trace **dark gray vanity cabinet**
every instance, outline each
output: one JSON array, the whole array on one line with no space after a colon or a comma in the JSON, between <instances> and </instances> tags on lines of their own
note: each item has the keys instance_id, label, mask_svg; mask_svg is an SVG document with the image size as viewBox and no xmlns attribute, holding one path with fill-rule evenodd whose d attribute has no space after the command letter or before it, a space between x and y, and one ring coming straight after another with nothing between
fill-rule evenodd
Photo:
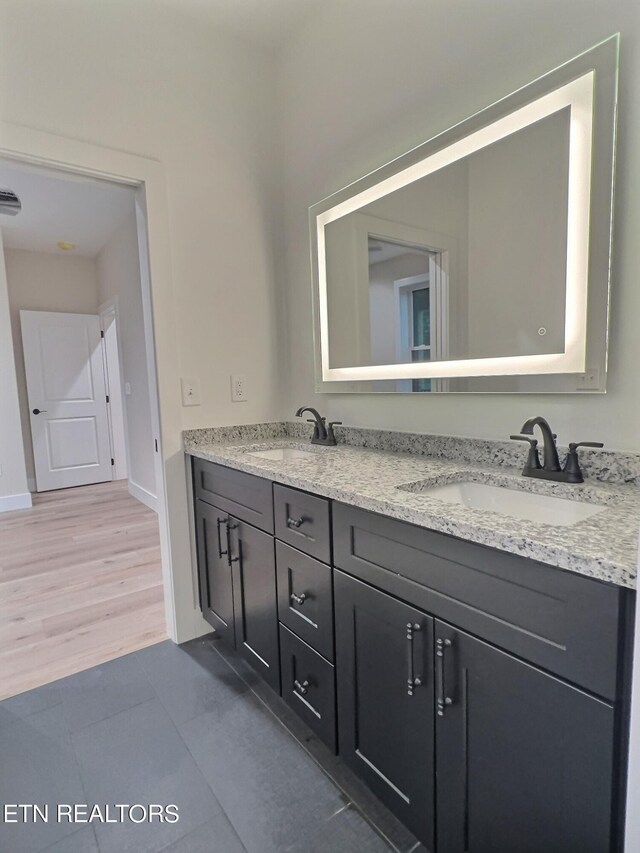
<instances>
[{"instance_id":1,"label":"dark gray vanity cabinet","mask_svg":"<svg viewBox=\"0 0 640 853\"><path fill-rule=\"evenodd\" d=\"M613 853L622 850L628 674L632 592L530 560L330 500L195 458L194 463L195 514L200 598L203 614L224 640L232 643L321 739L340 756L433 853Z\"/></svg>"},{"instance_id":2,"label":"dark gray vanity cabinet","mask_svg":"<svg viewBox=\"0 0 640 853\"><path fill-rule=\"evenodd\" d=\"M271 485L268 481L198 459L193 460L195 502L196 538L200 602L203 615L222 639L238 650L275 691L280 691L280 677L276 579Z\"/></svg>"},{"instance_id":3,"label":"dark gray vanity cabinet","mask_svg":"<svg viewBox=\"0 0 640 853\"><path fill-rule=\"evenodd\" d=\"M614 742L614 707L528 664L347 575L335 571L337 671L340 755L429 849L444 853L543 853L600 853L610 850Z\"/></svg>"},{"instance_id":4,"label":"dark gray vanity cabinet","mask_svg":"<svg viewBox=\"0 0 640 853\"><path fill-rule=\"evenodd\" d=\"M231 567L228 560L226 544L226 525L228 521L227 514L200 500L195 500L195 514L200 606L204 617L218 633L220 637L235 646L235 629L233 585Z\"/></svg>"},{"instance_id":5,"label":"dark gray vanity cabinet","mask_svg":"<svg viewBox=\"0 0 640 853\"><path fill-rule=\"evenodd\" d=\"M232 516L229 519L229 551L233 578L236 648L262 676L275 691L280 692L279 652L274 544L272 536Z\"/></svg>"},{"instance_id":6,"label":"dark gray vanity cabinet","mask_svg":"<svg viewBox=\"0 0 640 853\"><path fill-rule=\"evenodd\" d=\"M327 499L280 484L274 484L274 506L278 599L278 617L280 621L280 636L282 697L328 747L335 753L337 744L334 652L333 585L331 561L331 505Z\"/></svg>"},{"instance_id":7,"label":"dark gray vanity cabinet","mask_svg":"<svg viewBox=\"0 0 640 853\"><path fill-rule=\"evenodd\" d=\"M433 849L434 833L435 756L434 747L433 618L340 572L335 571L336 632L339 739L339 754L366 782L377 795L429 849Z\"/></svg>"},{"instance_id":8,"label":"dark gray vanity cabinet","mask_svg":"<svg viewBox=\"0 0 640 853\"><path fill-rule=\"evenodd\" d=\"M500 850L521 853L601 853L610 850L614 741L614 707L459 630L435 620L435 661L436 699L445 699L436 717L437 815L437 853L493 853Z\"/></svg>"}]
</instances>

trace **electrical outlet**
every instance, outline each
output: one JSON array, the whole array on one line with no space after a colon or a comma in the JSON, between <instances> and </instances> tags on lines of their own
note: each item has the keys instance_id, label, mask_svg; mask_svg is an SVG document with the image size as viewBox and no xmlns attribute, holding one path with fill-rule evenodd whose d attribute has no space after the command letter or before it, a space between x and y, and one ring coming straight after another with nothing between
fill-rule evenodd
<instances>
[{"instance_id":1,"label":"electrical outlet","mask_svg":"<svg viewBox=\"0 0 640 853\"><path fill-rule=\"evenodd\" d=\"M200 389L200 383L198 379L181 379L182 399L182 406L197 406L201 404Z\"/></svg>"},{"instance_id":2,"label":"electrical outlet","mask_svg":"<svg viewBox=\"0 0 640 853\"><path fill-rule=\"evenodd\" d=\"M576 390L581 391L596 391L600 389L600 373L599 368L594 367L592 368L588 368L583 374L579 374L577 378Z\"/></svg>"},{"instance_id":3,"label":"electrical outlet","mask_svg":"<svg viewBox=\"0 0 640 853\"><path fill-rule=\"evenodd\" d=\"M232 402L244 402L248 400L247 391L247 379L245 374L237 374L230 377L231 383L231 398Z\"/></svg>"}]
</instances>

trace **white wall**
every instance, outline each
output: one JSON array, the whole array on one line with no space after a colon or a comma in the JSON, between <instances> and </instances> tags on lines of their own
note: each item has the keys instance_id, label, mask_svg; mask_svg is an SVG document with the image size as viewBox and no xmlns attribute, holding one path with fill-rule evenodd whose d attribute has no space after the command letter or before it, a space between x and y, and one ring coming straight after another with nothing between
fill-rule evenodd
<instances>
[{"instance_id":1,"label":"white wall","mask_svg":"<svg viewBox=\"0 0 640 853\"><path fill-rule=\"evenodd\" d=\"M172 276L177 297L176 314L182 375L201 379L202 405L184 411L184 427L262 420L278 415L276 335L272 233L279 216L275 210L277 174L274 158L273 59L266 50L216 31L198 18L155 2L106 0L95 3L0 0L0 119L161 160L166 174L171 234ZM247 373L249 402L231 404L229 376L233 372Z\"/></svg>"},{"instance_id":2,"label":"white wall","mask_svg":"<svg viewBox=\"0 0 640 853\"><path fill-rule=\"evenodd\" d=\"M139 258L133 195L131 215L120 225L99 253L96 259L99 303L103 304L116 296L118 307L118 333L122 358L121 370L123 381L130 384L131 393L124 396L127 442L128 478L134 494L139 497L141 488L154 502L157 496L154 465L154 439L151 416L149 384L146 360Z\"/></svg>"},{"instance_id":3,"label":"white wall","mask_svg":"<svg viewBox=\"0 0 640 853\"><path fill-rule=\"evenodd\" d=\"M475 153L469 158L468 225L468 303L469 353L472 358L561 352L564 348L568 182L569 116L564 110ZM537 334L540 327L547 329L544 337Z\"/></svg>"},{"instance_id":4,"label":"white wall","mask_svg":"<svg viewBox=\"0 0 640 853\"><path fill-rule=\"evenodd\" d=\"M640 227L640 15L636 0L468 0L459 4L442 0L327 0L296 38L288 40L279 65L279 80L284 198L283 250L286 263L283 299L288 304L288 339L283 363L292 366L286 378L285 414L290 415L300 403L316 404L325 414L348 423L445 433L504 438L532 414L546 414L563 443L576 439L603 439L609 448L640 450L640 337L637 332L640 302L635 245ZM618 30L622 33L620 105L609 388L607 396L527 396L314 395L307 207L568 59Z\"/></svg>"},{"instance_id":5,"label":"white wall","mask_svg":"<svg viewBox=\"0 0 640 853\"><path fill-rule=\"evenodd\" d=\"M158 170L141 163L142 174L153 175L148 198L152 236L160 234L163 246L151 245L160 389L163 466L167 482L166 505L170 527L162 537L164 553L171 552L172 565L164 580L176 609L168 608L169 630L181 643L207 628L198 610L193 575L181 428L267 420L279 416L277 329L284 312L275 310L273 236L280 220L278 163L275 157L274 61L270 51L215 30L196 14L148 0L102 0L98 3L0 0L0 118L4 121L106 148L105 152L57 141L50 154L71 163L83 160L111 174L110 164L122 164L124 171L114 173L141 177L131 160L126 167L117 151L158 160ZM202 406L181 410L179 375L201 379ZM233 371L247 374L249 402L231 404L229 376ZM158 205L167 190L168 228ZM33 143L41 156L48 156L41 137Z\"/></svg>"},{"instance_id":6,"label":"white wall","mask_svg":"<svg viewBox=\"0 0 640 853\"><path fill-rule=\"evenodd\" d=\"M398 334L397 314L398 310L395 280L409 276L426 275L429 271L429 256L425 253L421 254L409 252L391 259L370 265L370 290L371 364L391 364L397 360Z\"/></svg>"},{"instance_id":7,"label":"white wall","mask_svg":"<svg viewBox=\"0 0 640 853\"><path fill-rule=\"evenodd\" d=\"M53 311L58 312L98 314L98 291L95 261L90 258L14 249L5 249L5 255L13 341L26 467L31 491L35 491L35 474L20 320L19 310Z\"/></svg>"},{"instance_id":8,"label":"white wall","mask_svg":"<svg viewBox=\"0 0 640 853\"><path fill-rule=\"evenodd\" d=\"M27 475L24 456L18 393L12 339L9 299L1 231L0 233L0 419L0 511L29 507L31 503L27 482Z\"/></svg>"}]
</instances>

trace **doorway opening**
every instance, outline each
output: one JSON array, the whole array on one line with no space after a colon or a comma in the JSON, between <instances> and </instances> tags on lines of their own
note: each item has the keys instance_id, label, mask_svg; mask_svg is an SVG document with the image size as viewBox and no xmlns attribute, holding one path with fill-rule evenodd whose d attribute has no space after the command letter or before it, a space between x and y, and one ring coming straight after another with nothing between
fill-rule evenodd
<instances>
[{"instance_id":1,"label":"doorway opening","mask_svg":"<svg viewBox=\"0 0 640 853\"><path fill-rule=\"evenodd\" d=\"M145 240L141 239L139 198L134 187L84 175L0 159L0 184L16 192L22 207L16 216L0 216L3 261L0 287L8 303L21 431L14 452L21 455L33 508L0 513L0 633L4 639L0 653L2 676L1 699L162 640L167 636L160 530L167 525L159 498L163 491L154 343L151 317Z\"/></svg>"}]
</instances>

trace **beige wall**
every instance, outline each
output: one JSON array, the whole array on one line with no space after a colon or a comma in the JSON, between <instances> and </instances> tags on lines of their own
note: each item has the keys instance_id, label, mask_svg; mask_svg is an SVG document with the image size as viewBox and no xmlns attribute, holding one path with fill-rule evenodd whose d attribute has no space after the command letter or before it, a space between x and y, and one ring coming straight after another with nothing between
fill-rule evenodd
<instances>
[{"instance_id":1,"label":"beige wall","mask_svg":"<svg viewBox=\"0 0 640 853\"><path fill-rule=\"evenodd\" d=\"M20 411L12 337L9 297L1 232L0 233L0 415L0 511L13 509L29 505L27 475L24 458Z\"/></svg>"},{"instance_id":2,"label":"beige wall","mask_svg":"<svg viewBox=\"0 0 640 853\"><path fill-rule=\"evenodd\" d=\"M20 323L20 310L50 311L56 312L98 314L98 287L95 261L89 258L15 249L5 249L7 276L14 352L26 466L31 491L35 491L35 476L28 401Z\"/></svg>"},{"instance_id":3,"label":"beige wall","mask_svg":"<svg viewBox=\"0 0 640 853\"><path fill-rule=\"evenodd\" d=\"M470 357L487 357L561 352L564 348L568 175L568 115L563 111L475 153L469 159L468 324ZM537 334L540 327L547 329L544 337Z\"/></svg>"},{"instance_id":4,"label":"beige wall","mask_svg":"<svg viewBox=\"0 0 640 853\"><path fill-rule=\"evenodd\" d=\"M603 439L610 448L640 450L640 338L636 330L640 313L636 244L640 223L640 14L636 0L468 0L464 2L401 0L327 0L301 33L287 42L279 67L279 79L284 198L282 243L286 260L283 295L288 307L288 338L283 363L292 366L284 380L286 414L290 416L301 403L314 404L331 417L352 424L499 438L507 436L532 414L546 414L562 440ZM495 395L478 396L314 395L307 208L314 203L619 30L621 34L621 73L609 389L607 396Z\"/></svg>"},{"instance_id":5,"label":"beige wall","mask_svg":"<svg viewBox=\"0 0 640 853\"><path fill-rule=\"evenodd\" d=\"M202 406L183 410L184 427L269 419L278 415L276 324L272 235L279 218L276 208L278 175L274 154L275 128L273 60L270 51L220 33L196 16L156 3L103 0L97 3L0 0L0 119L14 123L161 160L166 176L179 350L176 354L182 375L201 379ZM249 402L231 404L229 375L238 372L247 374Z\"/></svg>"},{"instance_id":6,"label":"beige wall","mask_svg":"<svg viewBox=\"0 0 640 853\"><path fill-rule=\"evenodd\" d=\"M162 540L165 555L171 549L172 567L164 576L176 610L168 607L169 630L182 642L207 629L198 609L193 573L185 465L180 428L265 420L279 417L277 325L285 312L276 310L273 236L280 221L278 164L275 156L274 59L270 50L221 33L200 17L192 4L170 6L147 0L102 0L98 3L81 3L76 0L0 0L0 119L10 123L157 160L165 181L154 181L149 200L155 246L151 246L155 275L163 463L168 487L165 502L170 526ZM181 409L179 376L201 379L202 406ZM247 374L249 401L231 404L229 375L237 371ZM56 149L73 163L76 149L63 142ZM163 198L166 185L168 229L156 200ZM90 162L99 162L97 152L84 152Z\"/></svg>"},{"instance_id":7,"label":"beige wall","mask_svg":"<svg viewBox=\"0 0 640 853\"><path fill-rule=\"evenodd\" d=\"M152 427L145 345L142 299L136 222L132 198L132 210L130 215L117 229L96 258L99 304L116 297L118 308L118 334L122 359L121 370L123 381L130 384L131 393L124 396L128 454L128 477L133 486L146 492L154 501L157 496L154 466L154 439Z\"/></svg>"}]
</instances>

